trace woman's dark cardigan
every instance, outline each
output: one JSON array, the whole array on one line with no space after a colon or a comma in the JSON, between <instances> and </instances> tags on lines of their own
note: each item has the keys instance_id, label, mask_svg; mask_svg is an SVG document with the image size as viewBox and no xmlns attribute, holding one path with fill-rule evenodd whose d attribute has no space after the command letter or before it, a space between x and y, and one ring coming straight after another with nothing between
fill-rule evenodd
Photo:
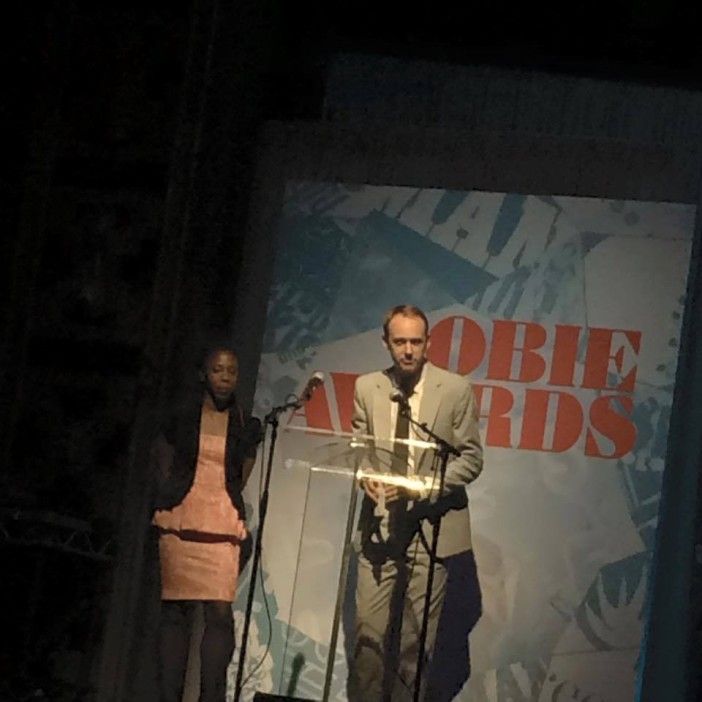
<instances>
[{"instance_id":1,"label":"woman's dark cardigan","mask_svg":"<svg viewBox=\"0 0 702 702\"><path fill-rule=\"evenodd\" d=\"M196 401L182 406L166 419L153 445L152 456L156 477L155 509L162 510L171 509L183 501L193 484L199 449L202 396ZM225 446L225 474L226 490L241 519L245 519L245 507L242 495L243 483L243 466L245 459L256 457L256 447L260 440L260 423L254 418L247 418L234 401L228 409L229 417Z\"/></svg>"}]
</instances>

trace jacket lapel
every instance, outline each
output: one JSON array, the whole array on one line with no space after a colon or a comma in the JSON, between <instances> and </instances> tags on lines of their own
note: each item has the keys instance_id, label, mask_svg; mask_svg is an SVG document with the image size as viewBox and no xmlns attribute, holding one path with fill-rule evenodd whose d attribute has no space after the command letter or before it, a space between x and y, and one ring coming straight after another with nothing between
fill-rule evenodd
<instances>
[{"instance_id":1,"label":"jacket lapel","mask_svg":"<svg viewBox=\"0 0 702 702\"><path fill-rule=\"evenodd\" d=\"M391 424L391 402L389 398L392 387L391 381L386 373L378 375L372 406L372 424L369 428L374 436L380 439L387 439L394 433ZM430 430L434 428L441 401L441 380L433 364L427 363L425 367L424 386L418 419L419 423L426 423ZM433 451L421 450L417 458L417 469L419 470L430 467L433 457Z\"/></svg>"},{"instance_id":2,"label":"jacket lapel","mask_svg":"<svg viewBox=\"0 0 702 702\"><path fill-rule=\"evenodd\" d=\"M424 385L419 412L419 423L426 423L429 428L433 430L440 404L441 394L439 390L441 383L435 368L432 364L427 363L425 367L425 372Z\"/></svg>"},{"instance_id":3,"label":"jacket lapel","mask_svg":"<svg viewBox=\"0 0 702 702\"><path fill-rule=\"evenodd\" d=\"M374 436L381 439L388 439L391 435L391 403L389 398L392 387L389 379L385 373L378 376L376 391L373 398L373 424L371 428Z\"/></svg>"},{"instance_id":4,"label":"jacket lapel","mask_svg":"<svg viewBox=\"0 0 702 702\"><path fill-rule=\"evenodd\" d=\"M441 401L441 380L433 364L427 363L424 370L425 373L424 384L419 412L418 421L427 425L430 429L434 429ZM428 470L431 465L434 451L422 449L417 461L417 471ZM420 435L424 432L419 431ZM430 437L421 437L422 439Z\"/></svg>"}]
</instances>

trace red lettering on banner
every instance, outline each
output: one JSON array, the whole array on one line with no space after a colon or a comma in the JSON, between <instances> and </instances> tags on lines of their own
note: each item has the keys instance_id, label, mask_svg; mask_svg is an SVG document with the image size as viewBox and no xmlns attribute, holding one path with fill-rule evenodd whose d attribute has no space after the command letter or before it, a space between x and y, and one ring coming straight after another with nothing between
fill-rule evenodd
<instances>
[{"instance_id":1,"label":"red lettering on banner","mask_svg":"<svg viewBox=\"0 0 702 702\"><path fill-rule=\"evenodd\" d=\"M598 389L615 389L627 392L633 392L636 377L637 365L633 366L619 384L612 387L607 384L610 361L614 360L616 369L620 376L624 371L624 363L625 349L624 345L619 346L616 352L612 353L612 346L614 334L623 334L634 353L638 354L640 348L641 332L613 329L591 328L589 331L588 346L586 354L585 368L582 386L587 388Z\"/></svg>"},{"instance_id":2,"label":"red lettering on banner","mask_svg":"<svg viewBox=\"0 0 702 702\"><path fill-rule=\"evenodd\" d=\"M324 385L320 385L314 392L308 402L305 403L301 409L295 412L293 416L304 415L308 427L329 430L333 430L329 406L328 397Z\"/></svg>"},{"instance_id":3,"label":"red lettering on banner","mask_svg":"<svg viewBox=\"0 0 702 702\"><path fill-rule=\"evenodd\" d=\"M581 434L583 423L583 413L580 403L577 398L564 392L528 388L525 394L522 428L519 449L558 452L562 452L571 448L577 441ZM556 413L553 423L554 427L552 442L551 446L545 446L545 437L549 406L553 397L557 398Z\"/></svg>"},{"instance_id":4,"label":"red lettering on banner","mask_svg":"<svg viewBox=\"0 0 702 702\"><path fill-rule=\"evenodd\" d=\"M487 423L486 432L486 445L498 447L511 448L511 420L509 414L515 402L512 393L508 390L499 386L472 384L480 417L485 418ZM489 396L489 408L485 412L483 406L486 389Z\"/></svg>"},{"instance_id":5,"label":"red lettering on banner","mask_svg":"<svg viewBox=\"0 0 702 702\"><path fill-rule=\"evenodd\" d=\"M574 378L581 327L568 325L556 325L555 337L549 384L563 386L574 386Z\"/></svg>"},{"instance_id":6,"label":"red lettering on banner","mask_svg":"<svg viewBox=\"0 0 702 702\"><path fill-rule=\"evenodd\" d=\"M641 331L595 328L588 329L587 346L582 378L576 378L583 327L559 324L549 329L535 322L494 320L491 344L488 350L485 333L477 321L464 316L451 316L439 321L432 329L428 359L441 368L456 365L459 374L468 374L480 367L487 354L487 379L498 383L473 383L480 416L485 426L485 446L512 448L512 430L519 434L518 449L560 453L569 450L583 438L586 456L610 459L618 458L633 450L636 439L636 428L630 416L633 410L633 401L630 395L635 386L637 369L636 360L641 344ZM353 411L353 394L357 373L330 372L330 383L318 389L309 401L295 416L303 416L308 426L320 429L350 431ZM624 394L594 397L592 392L575 394L552 388L556 386L592 390L616 389ZM522 384L541 381L545 387L503 386L504 382ZM611 371L619 374L618 384L608 387L608 375ZM511 417L516 404L524 409L521 418ZM333 388L337 413L332 412L329 404ZM553 342L548 355L543 350L550 338ZM332 416L338 416L340 426L332 426ZM515 393L523 393L523 401L515 402Z\"/></svg>"},{"instance_id":7,"label":"red lettering on banner","mask_svg":"<svg viewBox=\"0 0 702 702\"><path fill-rule=\"evenodd\" d=\"M451 353L451 344L456 324L462 324L462 329L458 354L458 364L456 372L463 375L473 372L480 364L484 356L486 348L486 340L482 328L472 319L462 316L452 316L442 320L431 329L431 342L428 353L428 359L434 364L445 369L449 369L449 361Z\"/></svg>"},{"instance_id":8,"label":"red lettering on banner","mask_svg":"<svg viewBox=\"0 0 702 702\"><path fill-rule=\"evenodd\" d=\"M331 375L334 387L337 404L339 418L342 432L351 432L352 426L351 422L353 410L353 399L355 382L358 374L338 372L332 372Z\"/></svg>"},{"instance_id":9,"label":"red lettering on banner","mask_svg":"<svg viewBox=\"0 0 702 702\"><path fill-rule=\"evenodd\" d=\"M544 374L546 367L546 363L542 355L534 352L544 345L547 337L545 329L539 324L531 322L516 322L504 320L495 320L493 324L493 334L487 378L491 380L526 382L533 382L539 380ZM521 362L519 372L516 378L511 377L512 363L515 351L521 351ZM516 347L516 334L519 327L523 327L524 333L523 347Z\"/></svg>"},{"instance_id":10,"label":"red lettering on banner","mask_svg":"<svg viewBox=\"0 0 702 702\"><path fill-rule=\"evenodd\" d=\"M627 417L623 416L612 407L613 401L618 401L629 415L633 410L633 402L631 396L621 395L616 396L601 396L594 400L590 407L590 420L592 428L613 442L614 446L612 453L604 454L598 446L594 433L591 429L587 430L586 438L585 455L602 458L613 459L622 457L633 449L636 439L636 425Z\"/></svg>"}]
</instances>

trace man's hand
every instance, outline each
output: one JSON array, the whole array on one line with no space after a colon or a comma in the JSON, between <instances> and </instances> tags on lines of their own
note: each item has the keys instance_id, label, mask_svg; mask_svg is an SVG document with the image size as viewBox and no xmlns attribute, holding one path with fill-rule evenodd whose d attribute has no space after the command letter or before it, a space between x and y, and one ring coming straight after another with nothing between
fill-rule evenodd
<instances>
[{"instance_id":1,"label":"man's hand","mask_svg":"<svg viewBox=\"0 0 702 702\"><path fill-rule=\"evenodd\" d=\"M407 490L395 485L389 484L382 481L369 478L363 478L361 484L365 493L377 504L383 496L386 504L397 500L404 497L408 497L412 499Z\"/></svg>"},{"instance_id":2,"label":"man's hand","mask_svg":"<svg viewBox=\"0 0 702 702\"><path fill-rule=\"evenodd\" d=\"M360 482L365 492L376 505L383 497L385 503L389 503L400 498L399 487L386 484L379 480L365 478Z\"/></svg>"}]
</instances>

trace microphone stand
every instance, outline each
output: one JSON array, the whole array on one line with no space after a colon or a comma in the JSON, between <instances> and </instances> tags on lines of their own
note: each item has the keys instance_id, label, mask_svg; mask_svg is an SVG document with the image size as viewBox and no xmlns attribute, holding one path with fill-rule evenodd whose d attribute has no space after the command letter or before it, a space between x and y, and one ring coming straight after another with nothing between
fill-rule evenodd
<instances>
[{"instance_id":1,"label":"microphone stand","mask_svg":"<svg viewBox=\"0 0 702 702\"><path fill-rule=\"evenodd\" d=\"M290 409L299 409L304 404L302 399L295 400L272 408L265 418L264 423L272 427L267 464L264 480L264 485L259 505L259 516L258 527L254 544L251 568L251 575L245 611L241 649L239 657L234 697L234 702L239 702L243 684L243 678L246 650L254 597L258 568L261 556L263 533L267 511L269 495L269 488L272 471L273 459L279 424L279 415Z\"/></svg>"},{"instance_id":2,"label":"microphone stand","mask_svg":"<svg viewBox=\"0 0 702 702\"><path fill-rule=\"evenodd\" d=\"M413 702L420 702L421 683L428 630L429 614L433 584L439 535L440 531L441 517L437 517L433 523L432 539L429 554L430 558L428 572L428 579L424 605L418 650L417 671L415 679ZM412 418L408 402L400 402L399 411L407 418L411 425L421 430L433 441L437 444L440 464L439 498L443 494L446 470L449 456L460 456L458 449L431 430L425 422L420 423Z\"/></svg>"}]
</instances>

